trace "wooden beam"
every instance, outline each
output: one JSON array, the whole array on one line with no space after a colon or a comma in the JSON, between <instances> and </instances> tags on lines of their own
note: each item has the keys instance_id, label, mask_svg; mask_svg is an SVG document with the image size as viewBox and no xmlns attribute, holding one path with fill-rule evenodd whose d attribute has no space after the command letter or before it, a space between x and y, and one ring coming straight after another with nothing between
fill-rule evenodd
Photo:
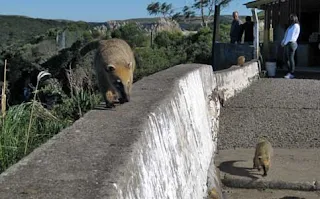
<instances>
[{"instance_id":1,"label":"wooden beam","mask_svg":"<svg viewBox=\"0 0 320 199\"><path fill-rule=\"evenodd\" d=\"M266 6L265 15L265 22L263 43L263 54L264 60L268 60L269 56L269 38L270 22L270 7L268 6Z\"/></svg>"},{"instance_id":2,"label":"wooden beam","mask_svg":"<svg viewBox=\"0 0 320 199\"><path fill-rule=\"evenodd\" d=\"M254 58L257 59L259 58L259 53L260 55L259 50L259 21L257 13L257 9L252 9L252 13L254 25L254 47L255 49Z\"/></svg>"},{"instance_id":3,"label":"wooden beam","mask_svg":"<svg viewBox=\"0 0 320 199\"><path fill-rule=\"evenodd\" d=\"M215 64L214 66L215 58L215 46L216 40L219 34L219 27L218 27L220 23L219 24L220 10L220 4L216 5L215 4L214 20L213 27L213 31L212 48L212 68L214 72L216 69Z\"/></svg>"}]
</instances>

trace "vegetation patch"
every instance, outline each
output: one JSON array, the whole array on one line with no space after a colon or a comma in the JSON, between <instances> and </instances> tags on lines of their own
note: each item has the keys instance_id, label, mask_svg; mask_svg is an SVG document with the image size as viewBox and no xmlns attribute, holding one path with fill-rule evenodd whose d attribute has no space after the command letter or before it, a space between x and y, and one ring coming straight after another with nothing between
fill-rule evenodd
<instances>
[{"instance_id":1,"label":"vegetation patch","mask_svg":"<svg viewBox=\"0 0 320 199\"><path fill-rule=\"evenodd\" d=\"M62 21L35 19L16 16L0 16L0 24L3 28L0 33L0 37L5 40L0 47L0 59L8 61L6 79L9 85L3 88L2 103L6 109L5 116L0 119L0 172L2 172L38 147L63 129L70 125L101 102L101 97L96 82L95 74L92 67L94 50L83 57L78 57L79 49L90 41L97 39L121 38L127 41L134 51L137 63L137 67L134 76L134 81L157 72L176 65L186 63L194 63L211 64L212 31L211 27L212 23L201 17L192 17L178 20L180 24L190 24L189 28L197 31L188 33L178 30L155 31L145 28L134 19L125 22L126 24L114 29L108 28L100 29L93 23ZM228 19L227 23L220 23L220 42L228 42L230 26ZM50 75L45 79L38 78L40 71L46 71ZM142 19L142 22L147 24L155 22L157 18ZM66 46L58 43L65 40L71 43ZM4 63L0 63L0 70L4 71ZM4 72L1 73L2 85L4 78ZM28 30L24 33L21 29Z\"/></svg>"}]
</instances>

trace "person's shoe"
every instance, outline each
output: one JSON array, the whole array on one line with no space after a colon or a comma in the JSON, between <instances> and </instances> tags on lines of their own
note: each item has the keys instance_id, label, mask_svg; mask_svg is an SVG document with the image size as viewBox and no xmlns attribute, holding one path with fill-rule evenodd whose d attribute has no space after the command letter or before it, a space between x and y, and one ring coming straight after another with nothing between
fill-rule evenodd
<instances>
[{"instance_id":1,"label":"person's shoe","mask_svg":"<svg viewBox=\"0 0 320 199\"><path fill-rule=\"evenodd\" d=\"M294 77L294 75L292 74L290 74L290 79L293 79Z\"/></svg>"},{"instance_id":2,"label":"person's shoe","mask_svg":"<svg viewBox=\"0 0 320 199\"><path fill-rule=\"evenodd\" d=\"M291 74L290 73L286 73L288 74L284 76L284 78L289 79L290 79Z\"/></svg>"},{"instance_id":3,"label":"person's shoe","mask_svg":"<svg viewBox=\"0 0 320 199\"><path fill-rule=\"evenodd\" d=\"M293 79L295 77L290 73L289 73L285 76L284 77L284 78L289 79Z\"/></svg>"}]
</instances>

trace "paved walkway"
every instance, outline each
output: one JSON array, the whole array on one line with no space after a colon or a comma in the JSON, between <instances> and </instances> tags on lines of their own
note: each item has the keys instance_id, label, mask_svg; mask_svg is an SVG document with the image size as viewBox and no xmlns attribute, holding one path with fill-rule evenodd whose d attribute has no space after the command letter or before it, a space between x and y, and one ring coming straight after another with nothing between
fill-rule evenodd
<instances>
[{"instance_id":1,"label":"paved walkway","mask_svg":"<svg viewBox=\"0 0 320 199\"><path fill-rule=\"evenodd\" d=\"M239 94L234 98L229 100L221 111L218 147L219 152L217 158L216 164L220 170L223 183L229 187L225 188L227 198L251 198L255 199L262 198L289 198L294 196L304 198L320 198L320 81L316 80L303 80L269 79L265 79L261 79ZM264 136L272 143L275 153L272 166L268 176L263 178L260 173L252 169L252 160L254 153L254 148L258 140L258 138ZM240 188L250 188L248 189L238 189Z\"/></svg>"}]
</instances>

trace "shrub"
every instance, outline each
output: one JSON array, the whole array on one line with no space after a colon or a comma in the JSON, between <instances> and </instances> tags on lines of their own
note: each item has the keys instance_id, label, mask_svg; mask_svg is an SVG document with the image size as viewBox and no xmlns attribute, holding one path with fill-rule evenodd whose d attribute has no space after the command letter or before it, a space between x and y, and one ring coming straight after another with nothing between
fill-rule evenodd
<instances>
[{"instance_id":1,"label":"shrub","mask_svg":"<svg viewBox=\"0 0 320 199\"><path fill-rule=\"evenodd\" d=\"M90 31L84 31L83 33L83 37L85 41L85 42L89 42L94 39L93 38L93 37Z\"/></svg>"},{"instance_id":2,"label":"shrub","mask_svg":"<svg viewBox=\"0 0 320 199\"><path fill-rule=\"evenodd\" d=\"M145 31L141 29L138 25L132 22L122 26L118 29L115 30L112 35L113 38L120 38L126 40L130 46L134 48L137 47L144 47L148 46L149 41L149 37Z\"/></svg>"},{"instance_id":3,"label":"shrub","mask_svg":"<svg viewBox=\"0 0 320 199\"><path fill-rule=\"evenodd\" d=\"M143 77L157 72L166 68L170 67L170 63L167 56L165 48L155 49L153 49L149 47L142 47L144 48L139 48L135 49L135 55L137 64L137 68L134 75L134 81L136 81Z\"/></svg>"},{"instance_id":4,"label":"shrub","mask_svg":"<svg viewBox=\"0 0 320 199\"><path fill-rule=\"evenodd\" d=\"M176 47L182 44L183 44L183 40L185 39L182 33L183 32L174 31L176 32L162 31L158 33L157 34L154 40L154 42L155 46L159 48L163 47L167 47L172 46Z\"/></svg>"},{"instance_id":5,"label":"shrub","mask_svg":"<svg viewBox=\"0 0 320 199\"><path fill-rule=\"evenodd\" d=\"M188 56L187 58L187 62L199 63L204 64L210 64L211 62L212 54L211 56L212 46L212 30L209 28L204 27L198 31L198 33L188 36L188 40L189 40L188 44L185 49Z\"/></svg>"},{"instance_id":6,"label":"shrub","mask_svg":"<svg viewBox=\"0 0 320 199\"><path fill-rule=\"evenodd\" d=\"M220 24L220 38L219 40L220 42L229 43L230 39L229 32L230 34L230 25L228 24Z\"/></svg>"},{"instance_id":7,"label":"shrub","mask_svg":"<svg viewBox=\"0 0 320 199\"><path fill-rule=\"evenodd\" d=\"M96 106L101 102L101 95L88 92L81 90L77 95L73 95L73 96L69 98L64 95L62 101L62 103L55 106L54 107L52 111L55 115L61 119L66 119L73 122L83 116L83 114L92 109Z\"/></svg>"}]
</instances>

